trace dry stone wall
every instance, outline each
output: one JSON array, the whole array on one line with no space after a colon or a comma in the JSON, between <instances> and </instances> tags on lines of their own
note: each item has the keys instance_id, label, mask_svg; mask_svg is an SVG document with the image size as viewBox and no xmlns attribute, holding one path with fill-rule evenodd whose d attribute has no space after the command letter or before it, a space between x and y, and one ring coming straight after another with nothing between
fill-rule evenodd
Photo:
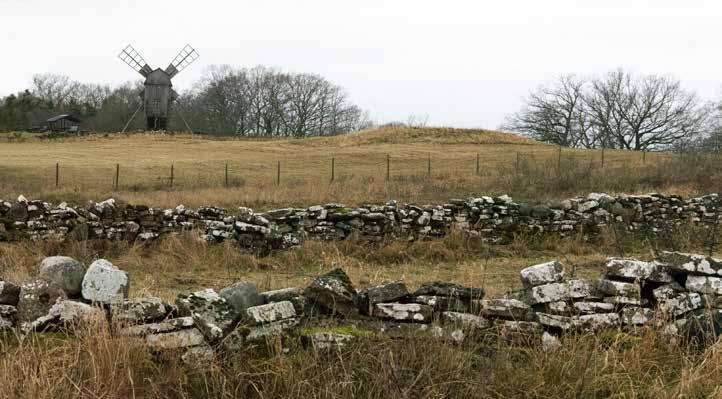
<instances>
[{"instance_id":1,"label":"dry stone wall","mask_svg":"<svg viewBox=\"0 0 722 399\"><path fill-rule=\"evenodd\" d=\"M46 258L41 264L37 278L18 284L0 280L0 330L15 330L20 336L58 330L71 331L79 325L94 320L118 334L131 337L154 351L180 350L184 360L193 363L262 344L271 338L300 339L302 343L323 350L342 347L362 335L399 338L422 335L456 344L466 341L482 342L490 336L552 350L561 344L560 337L566 334L619 331L637 335L647 327L659 331L672 342L701 345L713 344L722 332L722 260L706 256L676 252L663 252L656 260L609 259L602 277L595 280L568 278L564 267L558 260L531 266L519 273L524 289L496 298L487 299L482 288L467 287L450 282L428 282L411 292L402 281L393 281L358 290L343 270L337 269L316 278L305 288L294 287L260 293L253 283L240 281L220 290L206 289L178 296L173 304L154 297L128 298L129 279L127 274L104 259L95 260L87 269L81 263L65 257ZM350 326L364 334L343 334L333 327ZM79 268L85 272L81 280L77 279ZM46 273L49 264L54 272Z\"/></svg>"},{"instance_id":2,"label":"dry stone wall","mask_svg":"<svg viewBox=\"0 0 722 399\"><path fill-rule=\"evenodd\" d=\"M513 232L534 232L570 235L576 232L592 233L601 226L619 224L630 230L646 230L654 232L687 223L714 225L722 217L718 195L714 194L688 199L675 195L666 196L661 194L611 196L606 194L592 193L585 197L572 198L552 205L514 203L509 196L470 198L466 200L450 200L447 204L419 206L392 201L385 204L350 207L334 203L303 208L287 208L258 213L243 207L231 211L206 205L193 210L180 205L172 209L162 209L139 205L121 204L113 199L76 206L65 203L56 204L20 197L13 201L0 200L0 242L24 239L60 239L71 237L77 239L152 240L166 234L190 230L198 231L204 239L213 242L232 240L244 248L278 249L291 247L306 239L341 240L353 234L370 239L418 238L443 236L453 229L459 229L494 242Z\"/></svg>"}]
</instances>

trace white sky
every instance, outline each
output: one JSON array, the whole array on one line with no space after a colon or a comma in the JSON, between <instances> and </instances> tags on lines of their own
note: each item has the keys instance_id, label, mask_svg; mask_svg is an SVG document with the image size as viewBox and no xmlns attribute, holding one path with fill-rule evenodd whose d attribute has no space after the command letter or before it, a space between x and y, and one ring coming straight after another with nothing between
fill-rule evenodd
<instances>
[{"instance_id":1,"label":"white sky","mask_svg":"<svg viewBox=\"0 0 722 399\"><path fill-rule=\"evenodd\" d=\"M289 71L318 73L347 89L355 103L370 111L376 122L406 121L410 115L427 116L430 125L496 128L508 114L518 109L525 94L539 84L565 73L589 74L607 71L621 66L639 73L670 74L682 80L685 87L695 90L705 99L719 99L722 80L722 1L705 0L606 0L602 1L542 0L385 0L350 1L346 0L127 1L117 0L0 0L0 94L5 95L28 87L34 73L50 72L67 75L80 81L115 84L141 77L115 57L122 47L130 42L153 67L164 67L187 42L199 51L201 58L174 79L175 89L187 89L211 63L250 67L259 64L278 67Z\"/></svg>"}]
</instances>

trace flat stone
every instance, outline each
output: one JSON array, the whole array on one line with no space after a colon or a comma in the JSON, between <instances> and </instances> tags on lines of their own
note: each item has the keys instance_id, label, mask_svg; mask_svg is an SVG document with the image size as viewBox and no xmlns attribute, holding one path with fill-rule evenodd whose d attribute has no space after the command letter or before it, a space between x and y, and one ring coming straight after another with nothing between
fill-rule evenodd
<instances>
[{"instance_id":1,"label":"flat stone","mask_svg":"<svg viewBox=\"0 0 722 399\"><path fill-rule=\"evenodd\" d=\"M296 317L296 313L293 304L288 301L283 301L246 308L244 321L248 324L257 325L266 324L282 320Z\"/></svg>"},{"instance_id":2,"label":"flat stone","mask_svg":"<svg viewBox=\"0 0 722 399\"><path fill-rule=\"evenodd\" d=\"M526 288L547 284L561 282L564 276L564 269L561 263L557 261L551 261L522 269L520 273L522 283Z\"/></svg>"},{"instance_id":3,"label":"flat stone","mask_svg":"<svg viewBox=\"0 0 722 399\"><path fill-rule=\"evenodd\" d=\"M10 305L14 306L18 304L19 297L20 293L20 287L10 282L0 280L0 304L6 305Z\"/></svg>"},{"instance_id":4,"label":"flat stone","mask_svg":"<svg viewBox=\"0 0 722 399\"><path fill-rule=\"evenodd\" d=\"M666 313L674 317L678 317L683 315L688 312L702 308L704 304L703 300L700 294L696 293L682 293L673 298L660 302L659 308Z\"/></svg>"},{"instance_id":5,"label":"flat stone","mask_svg":"<svg viewBox=\"0 0 722 399\"><path fill-rule=\"evenodd\" d=\"M147 346L153 349L176 349L196 346L205 344L204 335L196 328L191 328L172 332L156 334L150 334L145 337Z\"/></svg>"},{"instance_id":6,"label":"flat stone","mask_svg":"<svg viewBox=\"0 0 722 399\"><path fill-rule=\"evenodd\" d=\"M484 329L489 328L491 324L489 320L479 316L467 313L451 312L441 312L440 317L441 321L445 323L461 325L461 326L474 329Z\"/></svg>"},{"instance_id":7,"label":"flat stone","mask_svg":"<svg viewBox=\"0 0 722 399\"><path fill-rule=\"evenodd\" d=\"M584 331L597 331L607 329L618 328L620 324L620 316L616 313L604 313L602 314L598 314L584 315L575 317L574 322L575 327Z\"/></svg>"},{"instance_id":8,"label":"flat stone","mask_svg":"<svg viewBox=\"0 0 722 399\"><path fill-rule=\"evenodd\" d=\"M722 260L702 255L677 252L671 252L665 251L659 256L658 260L666 265L670 269L680 272L692 274L709 275L713 276L718 275L722 275Z\"/></svg>"},{"instance_id":9,"label":"flat stone","mask_svg":"<svg viewBox=\"0 0 722 399\"><path fill-rule=\"evenodd\" d=\"M370 287L363 290L359 293L359 302L363 303L364 310L366 313L370 312L374 304L381 303L387 303L396 301L409 295L408 289L404 283L400 281L395 281Z\"/></svg>"},{"instance_id":10,"label":"flat stone","mask_svg":"<svg viewBox=\"0 0 722 399\"><path fill-rule=\"evenodd\" d=\"M623 305L642 306L647 304L647 301L645 299L637 298L622 296L610 296L602 299L606 303L616 305Z\"/></svg>"},{"instance_id":11,"label":"flat stone","mask_svg":"<svg viewBox=\"0 0 722 399\"><path fill-rule=\"evenodd\" d=\"M671 282L673 283L666 284L656 288L652 291L654 299L658 302L660 302L671 299L677 296L677 295L685 290L682 286L675 282Z\"/></svg>"},{"instance_id":12,"label":"flat stone","mask_svg":"<svg viewBox=\"0 0 722 399\"><path fill-rule=\"evenodd\" d=\"M387 320L412 322L423 323L430 323L433 310L431 306L414 303L404 304L398 303L379 303L374 305L372 312L372 316Z\"/></svg>"},{"instance_id":13,"label":"flat stone","mask_svg":"<svg viewBox=\"0 0 722 399\"><path fill-rule=\"evenodd\" d=\"M81 293L82 283L86 272L85 265L72 258L64 256L53 256L43 259L39 268L39 277L57 285L64 289L68 296L76 296Z\"/></svg>"},{"instance_id":14,"label":"flat stone","mask_svg":"<svg viewBox=\"0 0 722 399\"><path fill-rule=\"evenodd\" d=\"M259 294L255 285L251 282L239 281L228 287L226 287L220 290L219 294L235 311L239 315L243 314L247 308L260 305L264 303L263 297Z\"/></svg>"},{"instance_id":15,"label":"flat stone","mask_svg":"<svg viewBox=\"0 0 722 399\"><path fill-rule=\"evenodd\" d=\"M193 319L195 325L203 334L208 342L212 344L217 342L234 329L240 316L236 314L234 308L229 305L223 298L212 289L205 290L196 292L186 296L180 296L176 299L176 303L182 315L190 315Z\"/></svg>"},{"instance_id":16,"label":"flat stone","mask_svg":"<svg viewBox=\"0 0 722 399\"><path fill-rule=\"evenodd\" d=\"M176 331L193 327L194 323L192 317L182 317L178 318L165 320L161 322L131 326L120 330L120 335L135 336L144 336L152 334L157 334Z\"/></svg>"},{"instance_id":17,"label":"flat stone","mask_svg":"<svg viewBox=\"0 0 722 399\"><path fill-rule=\"evenodd\" d=\"M414 293L414 296L445 296L456 297L467 300L478 299L483 299L484 295L484 290L481 288L475 288L465 287L455 283L445 282L431 282L425 283Z\"/></svg>"},{"instance_id":18,"label":"flat stone","mask_svg":"<svg viewBox=\"0 0 722 399\"><path fill-rule=\"evenodd\" d=\"M326 274L316 278L304 291L304 295L308 299L310 307L319 308L323 311L333 314L349 317L358 314L358 309L356 305L356 298L357 294L349 278L342 269L338 268Z\"/></svg>"},{"instance_id":19,"label":"flat stone","mask_svg":"<svg viewBox=\"0 0 722 399\"><path fill-rule=\"evenodd\" d=\"M602 302L574 302L572 305L577 312L583 314L606 313L614 311L615 307L615 304L608 303Z\"/></svg>"},{"instance_id":20,"label":"flat stone","mask_svg":"<svg viewBox=\"0 0 722 399\"><path fill-rule=\"evenodd\" d=\"M41 279L38 279L33 281L27 282L22 285L17 308L18 311L17 316L19 322L24 323L28 323L33 321L40 317L47 315L51 307L55 304L57 299L68 299L65 291L60 287Z\"/></svg>"},{"instance_id":21,"label":"flat stone","mask_svg":"<svg viewBox=\"0 0 722 399\"><path fill-rule=\"evenodd\" d=\"M34 331L42 331L51 328L70 328L91 320L105 320L105 313L99 308L80 302L62 299L58 298L57 302L50 308L47 314L38 318L32 322L23 326L25 330Z\"/></svg>"},{"instance_id":22,"label":"flat stone","mask_svg":"<svg viewBox=\"0 0 722 399\"><path fill-rule=\"evenodd\" d=\"M330 350L343 348L354 339L354 336L350 335L331 332L319 332L311 334L302 337L302 341L308 346L310 346L318 350Z\"/></svg>"},{"instance_id":23,"label":"flat stone","mask_svg":"<svg viewBox=\"0 0 722 399\"><path fill-rule=\"evenodd\" d=\"M277 290L262 292L259 294L264 303L269 303L285 301L289 301L303 295L303 292L300 288L293 287L289 288L285 288Z\"/></svg>"},{"instance_id":24,"label":"flat stone","mask_svg":"<svg viewBox=\"0 0 722 399\"><path fill-rule=\"evenodd\" d=\"M632 307L627 307L622 309L621 316L622 323L626 325L635 326L645 325L652 319L654 312L653 310L648 308Z\"/></svg>"},{"instance_id":25,"label":"flat stone","mask_svg":"<svg viewBox=\"0 0 722 399\"><path fill-rule=\"evenodd\" d=\"M528 304L533 305L541 303L546 303L566 300L586 297L590 295L590 287L587 281L581 280L568 280L570 281L536 286L526 290L525 295L525 299Z\"/></svg>"},{"instance_id":26,"label":"flat stone","mask_svg":"<svg viewBox=\"0 0 722 399\"><path fill-rule=\"evenodd\" d=\"M479 301L475 300L468 301L457 297L443 296L433 296L421 295L413 297L411 302L431 306L436 311L449 311L467 313L480 313L475 310L480 310L480 305L474 305Z\"/></svg>"},{"instance_id":27,"label":"flat stone","mask_svg":"<svg viewBox=\"0 0 722 399\"><path fill-rule=\"evenodd\" d=\"M155 297L147 297L143 298L127 299L120 303L111 305L111 315L113 322L122 325L130 325L147 323L165 318L172 310L171 306L159 298Z\"/></svg>"},{"instance_id":28,"label":"flat stone","mask_svg":"<svg viewBox=\"0 0 722 399\"><path fill-rule=\"evenodd\" d=\"M483 300L482 304L482 315L489 317L493 317L524 321L524 320L528 321L533 316L531 307L522 301L515 299L507 299L500 298L496 299Z\"/></svg>"},{"instance_id":29,"label":"flat stone","mask_svg":"<svg viewBox=\"0 0 722 399\"><path fill-rule=\"evenodd\" d=\"M181 357L181 361L186 365L192 368L201 370L206 368L216 360L216 354L212 347L206 344L202 344L197 346L188 347Z\"/></svg>"},{"instance_id":30,"label":"flat stone","mask_svg":"<svg viewBox=\"0 0 722 399\"><path fill-rule=\"evenodd\" d=\"M718 295L722 295L722 278L701 276L688 275L686 281L685 288L689 291L701 293L706 294Z\"/></svg>"},{"instance_id":31,"label":"flat stone","mask_svg":"<svg viewBox=\"0 0 722 399\"><path fill-rule=\"evenodd\" d=\"M657 261L649 262L632 259L610 259L607 263L605 273L608 276L618 277L637 280L645 280L660 283L668 283L673 281L672 277L667 271L665 265Z\"/></svg>"},{"instance_id":32,"label":"flat stone","mask_svg":"<svg viewBox=\"0 0 722 399\"><path fill-rule=\"evenodd\" d=\"M637 284L603 279L599 279L596 283L597 290L609 296L623 296L633 298L641 298L641 287Z\"/></svg>"},{"instance_id":33,"label":"flat stone","mask_svg":"<svg viewBox=\"0 0 722 399\"><path fill-rule=\"evenodd\" d=\"M127 297L130 285L127 273L119 269L107 260L102 259L98 259L89 266L82 283L82 297L89 301L108 304L113 303L120 303Z\"/></svg>"},{"instance_id":34,"label":"flat stone","mask_svg":"<svg viewBox=\"0 0 722 399\"><path fill-rule=\"evenodd\" d=\"M538 322L543 325L549 327L558 328L562 330L567 330L573 327L573 321L571 317L550 314L538 312L536 314Z\"/></svg>"}]
</instances>

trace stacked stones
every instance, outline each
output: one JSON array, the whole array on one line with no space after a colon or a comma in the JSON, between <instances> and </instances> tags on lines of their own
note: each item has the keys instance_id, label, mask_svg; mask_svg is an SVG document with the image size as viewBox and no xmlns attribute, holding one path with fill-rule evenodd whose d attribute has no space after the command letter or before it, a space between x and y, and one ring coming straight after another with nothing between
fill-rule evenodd
<instances>
[{"instance_id":1,"label":"stacked stones","mask_svg":"<svg viewBox=\"0 0 722 399\"><path fill-rule=\"evenodd\" d=\"M237 282L218 291L207 289L178 296L173 305L154 297L128 299L129 276L106 260L96 260L88 267L68 257L50 257L42 261L36 278L19 285L0 280L0 329L19 328L22 333L66 329L91 320L108 323L118 334L139 340L155 351L180 350L185 361L192 362L214 358L219 353L226 353L257 345L274 336L287 336L288 331L327 326L340 320L384 333L417 331L460 342L472 335L499 332L503 337L525 341L551 348L559 345L558 336L564 333L623 329L628 330L651 323L673 336L691 338L699 342L707 342L722 333L722 261L711 257L675 252L664 252L655 260L611 259L606 263L604 276L596 280L566 279L562 263L553 261L524 268L520 274L524 289L500 298L484 299L484 290L447 282L427 282L411 293L401 280L356 290L344 270L337 269L316 278L305 289L291 288L261 292L251 282ZM355 337L322 329L300 334L302 341L321 349L342 347Z\"/></svg>"},{"instance_id":2,"label":"stacked stones","mask_svg":"<svg viewBox=\"0 0 722 399\"><path fill-rule=\"evenodd\" d=\"M516 204L509 196L471 198L467 200L450 200L447 204L421 206L391 202L381 205L365 205L353 208L334 203L303 208L288 208L259 213L247 208L240 208L232 214L223 209L207 206L192 210L180 205L172 209L158 209L140 205L121 205L112 199L74 208L63 202L57 206L41 201L30 201L22 196L12 202L0 200L0 242L25 238L38 239L71 237L79 239L150 240L165 234L191 230L199 230L206 241L219 242L230 239L246 249L282 249L297 245L302 239L341 240L353 234L369 239L434 237L446 235L451 229L459 229L493 242L511 232L552 232L563 236L576 232L594 232L595 228L613 223L623 225L632 230L645 229L659 231L685 223L714 224L721 218L718 194L688 199L673 195L665 196L660 194L611 196L593 193L585 197L569 199L553 205Z\"/></svg>"}]
</instances>

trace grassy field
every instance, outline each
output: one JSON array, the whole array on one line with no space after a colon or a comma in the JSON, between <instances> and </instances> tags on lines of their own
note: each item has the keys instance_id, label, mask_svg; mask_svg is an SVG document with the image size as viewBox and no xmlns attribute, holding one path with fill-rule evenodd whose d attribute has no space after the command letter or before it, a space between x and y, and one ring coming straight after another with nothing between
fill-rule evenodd
<instances>
[{"instance_id":1,"label":"grassy field","mask_svg":"<svg viewBox=\"0 0 722 399\"><path fill-rule=\"evenodd\" d=\"M297 140L218 140L178 135L113 135L42 141L27 135L0 137L0 199L22 195L54 201L80 202L111 197L130 202L161 206L214 204L229 207L241 205L264 208L332 202L357 203L387 201L439 202L459 196L509 193L517 200L548 201L591 192L641 192L658 191L688 195L720 191L722 162L710 155L570 150L544 145L514 135L482 130L387 128L343 136ZM722 342L704 349L669 344L657 329L643 329L634 334L610 333L564 337L562 348L551 352L504 341L471 341L460 346L419 337L411 342L366 335L339 353L323 353L292 347L284 353L279 343L262 352L246 351L197 371L182 365L176 356L158 358L136 344L96 326L87 326L71 335L37 335L20 343L12 334L0 338L0 398L140 398L144 397L375 398L718 398L722 397ZM240 251L231 244L209 245L193 234L169 237L147 244L94 241L0 243L0 279L21 282L35 275L40 260L51 255L69 255L88 264L97 257L107 258L130 274L132 297L155 295L171 301L179 294L206 288L219 289L238 280L253 281L263 290L306 285L316 276L341 265L358 288L391 280L404 280L412 290L424 282L441 280L485 288L488 298L519 288L519 269L556 258L565 264L568 275L595 279L608 256L630 256L649 260L659 248L708 253L708 234L688 226L675 233L656 237L641 237L622 232L604 231L595 241L520 235L506 245L490 245L459 233L431 241L371 243L351 239L341 242L306 242L298 248L262 256ZM113 189L116 164L120 165L120 188ZM59 164L59 187L55 187L55 163ZM225 164L229 169L229 186L225 187ZM276 183L278 161L281 165L280 185ZM331 159L335 165L335 180L331 182ZM173 188L168 178L173 164ZM388 155L390 179L386 179Z\"/></svg>"},{"instance_id":2,"label":"grassy field","mask_svg":"<svg viewBox=\"0 0 722 399\"><path fill-rule=\"evenodd\" d=\"M545 145L511 134L479 130L434 128L384 128L335 137L288 140L249 139L239 140L217 140L179 135L154 135L142 134L81 137L47 141L29 137L0 139L0 198L13 198L20 194L33 198L82 202L113 197L131 202L160 206L214 204L231 207L241 205L262 208L330 202L353 204L393 199L412 202L441 202L450 198L484 194L509 194L521 200L548 200L595 191L623 192L668 191L687 194L709 191L711 182L718 181L720 163L709 160L690 162L665 153L644 153L628 151L591 151L566 149ZM119 168L118 190L114 188L117 164ZM56 188L56 163L58 167L58 184ZM698 165L699 172L694 172L691 165ZM679 165L688 166L681 173Z\"/></svg>"}]
</instances>

